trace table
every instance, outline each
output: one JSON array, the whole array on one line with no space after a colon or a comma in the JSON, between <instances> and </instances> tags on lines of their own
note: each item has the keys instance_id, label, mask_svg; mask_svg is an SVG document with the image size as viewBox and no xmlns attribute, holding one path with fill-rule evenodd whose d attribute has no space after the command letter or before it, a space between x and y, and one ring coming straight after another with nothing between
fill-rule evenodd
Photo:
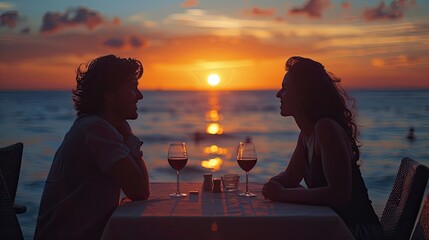
<instances>
[{"instance_id":1,"label":"table","mask_svg":"<svg viewBox=\"0 0 429 240\"><path fill-rule=\"evenodd\" d=\"M176 183L151 183L151 198L146 201L138 201L126 203L118 207L113 213L105 228L101 240L124 239L130 240L137 239L243 239L247 240L258 239L353 239L347 227L340 217L329 207L274 202L264 199L261 193L262 184L254 183L249 183L249 190L259 196L252 198L237 197L237 192L229 193L214 193L201 191L201 183L180 183L180 190L187 193L191 190L199 190L199 195L190 195L184 198L171 198L167 195L176 191ZM242 183L239 189L245 189Z\"/></svg>"}]
</instances>

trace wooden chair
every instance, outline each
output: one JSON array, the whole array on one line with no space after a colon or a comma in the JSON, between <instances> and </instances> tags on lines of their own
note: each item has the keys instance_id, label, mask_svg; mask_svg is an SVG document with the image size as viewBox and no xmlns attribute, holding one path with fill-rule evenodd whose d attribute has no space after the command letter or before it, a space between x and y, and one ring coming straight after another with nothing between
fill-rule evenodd
<instances>
[{"instance_id":1,"label":"wooden chair","mask_svg":"<svg viewBox=\"0 0 429 240\"><path fill-rule=\"evenodd\" d=\"M18 213L22 213L26 212L26 207L21 205L15 204L15 199L18 183L21 168L21 164L23 151L23 143L19 142L12 145L5 147L0 148L0 170L2 171L5 183L12 203L16 212Z\"/></svg>"},{"instance_id":2,"label":"wooden chair","mask_svg":"<svg viewBox=\"0 0 429 240\"><path fill-rule=\"evenodd\" d=\"M409 158L405 157L402 160L391 192L381 217L380 221L383 228L385 239L396 239L401 240L410 238L421 205L424 192L429 176L429 168Z\"/></svg>"},{"instance_id":3,"label":"wooden chair","mask_svg":"<svg viewBox=\"0 0 429 240\"><path fill-rule=\"evenodd\" d=\"M429 193L426 197L426 199L421 211L420 216L414 230L411 240L429 240Z\"/></svg>"},{"instance_id":4,"label":"wooden chair","mask_svg":"<svg viewBox=\"0 0 429 240\"><path fill-rule=\"evenodd\" d=\"M12 202L9 195L1 170L0 171L0 239L23 239L23 235L17 218L16 213L12 205Z\"/></svg>"}]
</instances>

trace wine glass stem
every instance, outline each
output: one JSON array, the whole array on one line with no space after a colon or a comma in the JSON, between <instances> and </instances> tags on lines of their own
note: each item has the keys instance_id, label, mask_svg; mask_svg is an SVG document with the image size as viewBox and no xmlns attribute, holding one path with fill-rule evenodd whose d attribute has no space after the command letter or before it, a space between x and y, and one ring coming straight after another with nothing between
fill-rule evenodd
<instances>
[{"instance_id":1,"label":"wine glass stem","mask_svg":"<svg viewBox=\"0 0 429 240\"><path fill-rule=\"evenodd\" d=\"M177 189L176 194L180 194L179 183L179 171L176 171L177 175Z\"/></svg>"},{"instance_id":2,"label":"wine glass stem","mask_svg":"<svg viewBox=\"0 0 429 240\"><path fill-rule=\"evenodd\" d=\"M246 188L245 192L248 193L249 192L248 189L248 172L246 172Z\"/></svg>"}]
</instances>

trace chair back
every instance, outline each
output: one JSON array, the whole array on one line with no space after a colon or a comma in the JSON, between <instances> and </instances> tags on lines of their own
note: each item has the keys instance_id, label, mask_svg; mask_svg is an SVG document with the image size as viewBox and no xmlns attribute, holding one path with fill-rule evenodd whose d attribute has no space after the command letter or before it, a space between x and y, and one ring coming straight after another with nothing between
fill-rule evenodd
<instances>
[{"instance_id":1,"label":"chair back","mask_svg":"<svg viewBox=\"0 0 429 240\"><path fill-rule=\"evenodd\" d=\"M419 220L418 221L414 230L411 240L429 240L429 193L426 197L426 199L421 211Z\"/></svg>"},{"instance_id":2,"label":"chair back","mask_svg":"<svg viewBox=\"0 0 429 240\"><path fill-rule=\"evenodd\" d=\"M22 157L23 151L23 143L19 142L12 145L5 147L0 148L0 170L2 171L3 175L10 197L12 204L15 202L15 198L17 189L21 166Z\"/></svg>"},{"instance_id":3,"label":"chair back","mask_svg":"<svg viewBox=\"0 0 429 240\"><path fill-rule=\"evenodd\" d=\"M411 235L420 207L429 176L429 169L425 166L407 157L402 159L393 187L388 199L380 220L384 233L385 239L409 239Z\"/></svg>"},{"instance_id":4,"label":"chair back","mask_svg":"<svg viewBox=\"0 0 429 240\"><path fill-rule=\"evenodd\" d=\"M1 170L0 171L0 239L23 239L22 231L19 224L15 211L13 208L12 204Z\"/></svg>"}]
</instances>

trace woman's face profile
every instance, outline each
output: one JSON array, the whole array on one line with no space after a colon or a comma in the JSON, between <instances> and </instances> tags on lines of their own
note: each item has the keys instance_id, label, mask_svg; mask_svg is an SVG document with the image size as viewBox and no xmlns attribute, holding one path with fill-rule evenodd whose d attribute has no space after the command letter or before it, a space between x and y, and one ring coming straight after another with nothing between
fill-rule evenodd
<instances>
[{"instance_id":1,"label":"woman's face profile","mask_svg":"<svg viewBox=\"0 0 429 240\"><path fill-rule=\"evenodd\" d=\"M298 110L298 97L296 89L291 82L292 79L290 74L286 73L283 79L282 83L282 87L278 92L276 95L280 100L281 101L281 105L280 107L282 116L293 116Z\"/></svg>"}]
</instances>

